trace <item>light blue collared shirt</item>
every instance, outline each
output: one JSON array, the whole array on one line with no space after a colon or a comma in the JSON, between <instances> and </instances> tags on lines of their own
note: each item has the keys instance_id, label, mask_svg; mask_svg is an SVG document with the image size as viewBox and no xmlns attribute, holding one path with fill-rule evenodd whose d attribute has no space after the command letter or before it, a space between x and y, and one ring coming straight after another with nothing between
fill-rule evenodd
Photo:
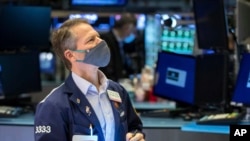
<instances>
[{"instance_id":1,"label":"light blue collared shirt","mask_svg":"<svg viewBox=\"0 0 250 141\"><path fill-rule=\"evenodd\" d=\"M98 89L92 84L86 80L82 78L76 74L72 72L72 75L73 79L77 86L86 97L90 103L94 110L96 114L101 125L102 129L105 139L105 141L114 141L115 131L115 126L114 117L111 104L107 94L108 81L105 75L100 71L98 73L99 80L101 85L100 86L99 91L98 93Z\"/></svg>"}]
</instances>

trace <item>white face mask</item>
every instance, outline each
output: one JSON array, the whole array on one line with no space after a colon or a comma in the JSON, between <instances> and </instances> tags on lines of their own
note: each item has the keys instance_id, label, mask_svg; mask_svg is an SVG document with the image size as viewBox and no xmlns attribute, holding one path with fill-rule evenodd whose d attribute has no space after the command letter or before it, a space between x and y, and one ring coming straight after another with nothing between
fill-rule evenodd
<instances>
[{"instance_id":1,"label":"white face mask","mask_svg":"<svg viewBox=\"0 0 250 141\"><path fill-rule=\"evenodd\" d=\"M105 41L101 41L100 43L93 48L88 51L86 50L71 50L73 51L83 53L85 53L85 58L82 60L75 60L78 62L83 62L85 63L94 65L99 67L103 67L107 66L110 60L110 51L108 46L106 42Z\"/></svg>"}]
</instances>

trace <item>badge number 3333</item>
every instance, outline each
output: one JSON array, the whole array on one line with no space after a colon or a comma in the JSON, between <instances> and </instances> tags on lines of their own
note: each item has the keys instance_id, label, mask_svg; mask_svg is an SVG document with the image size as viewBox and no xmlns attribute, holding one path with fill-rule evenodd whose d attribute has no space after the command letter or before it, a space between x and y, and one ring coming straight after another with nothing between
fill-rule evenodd
<instances>
[{"instance_id":1,"label":"badge number 3333","mask_svg":"<svg viewBox=\"0 0 250 141\"><path fill-rule=\"evenodd\" d=\"M51 127L49 126L36 126L36 132L35 130L36 135L38 133L50 133L51 131Z\"/></svg>"}]
</instances>

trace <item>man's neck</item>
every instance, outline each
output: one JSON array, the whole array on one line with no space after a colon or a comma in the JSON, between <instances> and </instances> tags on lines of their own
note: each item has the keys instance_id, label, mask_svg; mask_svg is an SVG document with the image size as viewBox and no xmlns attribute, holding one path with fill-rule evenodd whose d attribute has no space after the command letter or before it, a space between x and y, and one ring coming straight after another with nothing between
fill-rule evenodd
<instances>
[{"instance_id":1,"label":"man's neck","mask_svg":"<svg viewBox=\"0 0 250 141\"><path fill-rule=\"evenodd\" d=\"M83 72L82 70L80 71L81 70L76 71L72 70L72 72L76 73L76 74L89 82L96 86L96 88L99 88L100 84L98 72L98 68L96 67L92 68L94 67L87 67L83 69L85 70Z\"/></svg>"}]
</instances>

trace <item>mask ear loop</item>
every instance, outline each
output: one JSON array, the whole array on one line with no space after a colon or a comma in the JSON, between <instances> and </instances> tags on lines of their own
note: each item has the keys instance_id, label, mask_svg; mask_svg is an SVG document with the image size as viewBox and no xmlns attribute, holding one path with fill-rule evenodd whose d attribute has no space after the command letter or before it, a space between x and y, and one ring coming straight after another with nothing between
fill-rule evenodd
<instances>
[{"instance_id":1,"label":"mask ear loop","mask_svg":"<svg viewBox=\"0 0 250 141\"><path fill-rule=\"evenodd\" d=\"M88 50L77 50L69 49L73 52L81 53L85 53L85 54L90 52L89 48ZM82 62L83 60L76 59L76 62Z\"/></svg>"},{"instance_id":2,"label":"mask ear loop","mask_svg":"<svg viewBox=\"0 0 250 141\"><path fill-rule=\"evenodd\" d=\"M89 53L90 52L89 48L88 50L76 50L70 49L71 51L81 53Z\"/></svg>"}]
</instances>

